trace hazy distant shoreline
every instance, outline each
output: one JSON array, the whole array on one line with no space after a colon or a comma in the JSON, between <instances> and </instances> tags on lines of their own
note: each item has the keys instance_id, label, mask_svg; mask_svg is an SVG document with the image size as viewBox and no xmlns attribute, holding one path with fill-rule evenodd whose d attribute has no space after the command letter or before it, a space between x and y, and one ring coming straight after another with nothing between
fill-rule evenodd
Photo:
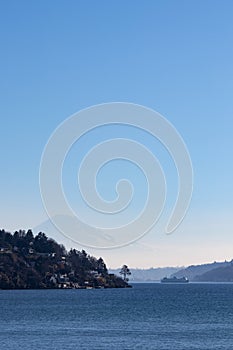
<instances>
[{"instance_id":1,"label":"hazy distant shoreline","mask_svg":"<svg viewBox=\"0 0 233 350\"><path fill-rule=\"evenodd\" d=\"M164 277L176 276L178 278L187 277L190 282L219 283L233 283L233 260L230 261L218 262L196 265L191 265L187 267L173 267L151 268L147 269L131 268L131 272L132 274L130 280L131 282L140 283L155 283L160 281ZM120 269L109 269L109 272L117 275Z\"/></svg>"}]
</instances>

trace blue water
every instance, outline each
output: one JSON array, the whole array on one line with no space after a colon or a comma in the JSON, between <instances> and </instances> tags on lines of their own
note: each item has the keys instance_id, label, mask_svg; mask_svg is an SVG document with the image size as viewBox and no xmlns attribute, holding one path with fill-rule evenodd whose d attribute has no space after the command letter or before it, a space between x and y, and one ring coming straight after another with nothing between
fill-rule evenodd
<instances>
[{"instance_id":1,"label":"blue water","mask_svg":"<svg viewBox=\"0 0 233 350\"><path fill-rule=\"evenodd\" d=\"M233 349L233 284L199 284L177 285L153 284L135 284L132 289L71 290L56 290L0 291L0 347L8 350L17 349L31 350L36 349L136 349L176 350L195 349L210 350L214 349L227 350Z\"/></svg>"}]
</instances>

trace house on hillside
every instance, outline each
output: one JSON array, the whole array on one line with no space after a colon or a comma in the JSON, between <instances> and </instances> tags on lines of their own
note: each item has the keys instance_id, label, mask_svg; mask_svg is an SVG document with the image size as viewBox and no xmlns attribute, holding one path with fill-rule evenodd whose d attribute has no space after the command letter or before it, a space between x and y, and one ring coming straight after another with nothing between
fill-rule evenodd
<instances>
[{"instance_id":1,"label":"house on hillside","mask_svg":"<svg viewBox=\"0 0 233 350\"><path fill-rule=\"evenodd\" d=\"M5 247L0 247L0 253L5 253L9 251L9 249Z\"/></svg>"}]
</instances>

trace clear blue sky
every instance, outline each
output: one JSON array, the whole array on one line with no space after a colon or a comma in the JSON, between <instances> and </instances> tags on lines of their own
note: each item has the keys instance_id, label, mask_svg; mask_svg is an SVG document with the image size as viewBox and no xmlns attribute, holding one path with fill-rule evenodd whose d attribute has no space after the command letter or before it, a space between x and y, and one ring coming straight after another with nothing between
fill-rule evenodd
<instances>
[{"instance_id":1,"label":"clear blue sky","mask_svg":"<svg viewBox=\"0 0 233 350\"><path fill-rule=\"evenodd\" d=\"M38 176L41 154L50 135L56 127L70 115L83 108L99 103L117 101L134 102L154 109L166 117L182 135L190 152L194 167L195 183L192 203L185 221L173 235L167 236L159 229L150 233L134 245L113 251L88 251L96 255L102 255L110 266L118 266L125 262L132 266L140 267L178 265L233 258L231 248L233 241L233 175L232 150L233 146L233 2L229 0L181 1L39 1L10 1L0 2L0 27L1 53L0 78L1 138L0 226L8 230L35 227L47 220L41 201L38 182ZM57 240L66 243L62 235ZM167 221L165 212L162 223Z\"/></svg>"}]
</instances>

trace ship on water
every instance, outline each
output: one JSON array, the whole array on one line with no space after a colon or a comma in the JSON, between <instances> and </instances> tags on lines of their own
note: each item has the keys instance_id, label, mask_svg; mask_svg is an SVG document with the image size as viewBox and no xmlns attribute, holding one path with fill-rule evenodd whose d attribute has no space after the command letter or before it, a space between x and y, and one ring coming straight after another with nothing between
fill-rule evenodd
<instances>
[{"instance_id":1,"label":"ship on water","mask_svg":"<svg viewBox=\"0 0 233 350\"><path fill-rule=\"evenodd\" d=\"M161 279L161 283L189 283L189 281L187 277L177 278L178 277L173 277L167 278L169 277L163 277L165 278Z\"/></svg>"}]
</instances>

